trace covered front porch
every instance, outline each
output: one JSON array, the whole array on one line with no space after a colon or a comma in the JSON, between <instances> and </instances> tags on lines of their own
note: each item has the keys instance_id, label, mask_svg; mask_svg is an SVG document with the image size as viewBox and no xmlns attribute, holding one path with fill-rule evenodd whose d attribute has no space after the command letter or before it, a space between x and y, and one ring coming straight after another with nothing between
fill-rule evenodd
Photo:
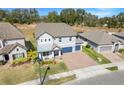
<instances>
[{"instance_id":1,"label":"covered front porch","mask_svg":"<svg viewBox=\"0 0 124 93\"><path fill-rule=\"evenodd\" d=\"M61 57L62 53L62 51L60 50L51 50L53 51L40 52L39 54L39 58L42 60L54 59L58 57Z\"/></svg>"}]
</instances>

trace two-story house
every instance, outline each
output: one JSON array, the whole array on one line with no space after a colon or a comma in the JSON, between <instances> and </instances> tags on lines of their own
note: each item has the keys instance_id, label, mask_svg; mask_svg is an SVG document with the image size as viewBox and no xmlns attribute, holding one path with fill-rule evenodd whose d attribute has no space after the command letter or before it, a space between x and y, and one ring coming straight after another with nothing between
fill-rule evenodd
<instances>
[{"instance_id":1,"label":"two-story house","mask_svg":"<svg viewBox=\"0 0 124 93\"><path fill-rule=\"evenodd\" d=\"M63 53L74 52L77 50L80 50L80 46L81 44L80 40L75 37L77 37L77 33L74 31L73 30L70 26L64 23L39 23L36 27L36 31L35 36L37 44L37 50L39 54L39 58L43 60L45 59L54 58L57 56L61 56Z\"/></svg>"},{"instance_id":2,"label":"two-story house","mask_svg":"<svg viewBox=\"0 0 124 93\"><path fill-rule=\"evenodd\" d=\"M12 61L17 58L22 57L27 57L27 51L26 53L27 48L25 46L25 40L24 36L19 29L18 29L14 26L9 23L5 23L4 22L0 23L0 61Z\"/></svg>"}]
</instances>

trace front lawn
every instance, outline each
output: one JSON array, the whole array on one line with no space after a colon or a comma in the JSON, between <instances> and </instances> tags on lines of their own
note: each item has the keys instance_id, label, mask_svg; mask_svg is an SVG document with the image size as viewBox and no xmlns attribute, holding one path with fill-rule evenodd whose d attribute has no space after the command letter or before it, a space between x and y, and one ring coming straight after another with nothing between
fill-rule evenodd
<instances>
[{"instance_id":1,"label":"front lawn","mask_svg":"<svg viewBox=\"0 0 124 93\"><path fill-rule=\"evenodd\" d=\"M124 49L120 49L119 52L120 53L119 56L123 58L124 58Z\"/></svg>"},{"instance_id":2,"label":"front lawn","mask_svg":"<svg viewBox=\"0 0 124 93\"><path fill-rule=\"evenodd\" d=\"M62 62L54 64L43 65L42 67L42 64L40 69L41 71L41 76L43 76L48 66L50 67L50 70L48 70L47 76L50 75L63 72L68 71L69 71L66 65ZM39 67L38 69L39 64L37 62L35 65L35 70L38 74L39 72Z\"/></svg>"},{"instance_id":3,"label":"front lawn","mask_svg":"<svg viewBox=\"0 0 124 93\"><path fill-rule=\"evenodd\" d=\"M7 65L5 65L0 67L0 82L1 86L3 83L4 85L9 84L15 84L22 83L26 81L28 81L39 78L39 72L37 71L38 67L38 66L37 62L36 64L26 63L28 64L19 65L21 66L11 67L3 67ZM48 75L59 73L66 71L68 71L68 70L64 63L61 62L54 65L52 64L50 65L51 69L48 71ZM44 75L44 71L45 71L47 66L41 66L42 70L41 68L41 74Z\"/></svg>"},{"instance_id":4,"label":"front lawn","mask_svg":"<svg viewBox=\"0 0 124 93\"><path fill-rule=\"evenodd\" d=\"M92 49L90 48L83 47L83 52L85 53L89 56L100 64L104 64L111 63L111 61L104 57L102 54L98 53Z\"/></svg>"}]
</instances>

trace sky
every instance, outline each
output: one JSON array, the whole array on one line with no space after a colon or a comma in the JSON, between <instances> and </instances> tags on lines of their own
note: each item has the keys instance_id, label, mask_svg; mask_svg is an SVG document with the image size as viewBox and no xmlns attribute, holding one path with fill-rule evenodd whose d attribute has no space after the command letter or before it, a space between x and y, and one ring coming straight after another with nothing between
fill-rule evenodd
<instances>
[{"instance_id":1,"label":"sky","mask_svg":"<svg viewBox=\"0 0 124 93\"><path fill-rule=\"evenodd\" d=\"M110 17L111 17L111 16L119 14L121 12L123 12L124 14L124 8L83 8L85 11L95 15L99 17L99 18L103 17L107 17L105 16ZM58 12L58 14L61 12L62 8L37 8L38 11L41 16L45 16L46 15L50 12L54 11ZM5 8L8 10L13 10L10 8Z\"/></svg>"}]
</instances>

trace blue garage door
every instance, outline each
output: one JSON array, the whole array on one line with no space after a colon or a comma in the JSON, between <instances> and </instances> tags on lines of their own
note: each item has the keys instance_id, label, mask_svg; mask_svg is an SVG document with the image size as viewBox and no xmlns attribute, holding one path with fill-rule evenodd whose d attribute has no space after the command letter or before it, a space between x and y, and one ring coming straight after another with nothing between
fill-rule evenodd
<instances>
[{"instance_id":1,"label":"blue garage door","mask_svg":"<svg viewBox=\"0 0 124 93\"><path fill-rule=\"evenodd\" d=\"M72 52L72 47L65 47L67 48L62 48L62 52L65 53Z\"/></svg>"},{"instance_id":2,"label":"blue garage door","mask_svg":"<svg viewBox=\"0 0 124 93\"><path fill-rule=\"evenodd\" d=\"M80 45L78 45L74 48L77 50L80 50Z\"/></svg>"}]
</instances>

